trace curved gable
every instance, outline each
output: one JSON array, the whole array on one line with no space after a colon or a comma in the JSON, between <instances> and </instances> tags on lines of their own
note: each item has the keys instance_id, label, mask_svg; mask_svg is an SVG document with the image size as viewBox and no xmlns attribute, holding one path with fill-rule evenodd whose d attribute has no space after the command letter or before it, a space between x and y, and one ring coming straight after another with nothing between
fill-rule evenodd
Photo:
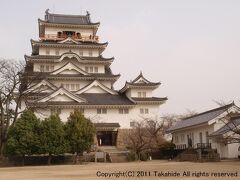
<instances>
[{"instance_id":1,"label":"curved gable","mask_svg":"<svg viewBox=\"0 0 240 180\"><path fill-rule=\"evenodd\" d=\"M52 92L56 90L57 88L57 87L48 81L46 80L42 80L42 81L30 87L26 92L26 93L29 92Z\"/></svg>"},{"instance_id":2,"label":"curved gable","mask_svg":"<svg viewBox=\"0 0 240 180\"><path fill-rule=\"evenodd\" d=\"M74 74L76 74L77 71L77 74L89 75L87 72L81 69L71 62L68 62L68 63L64 65L60 68L56 70L51 73L52 75L63 74L71 74L71 72Z\"/></svg>"},{"instance_id":3,"label":"curved gable","mask_svg":"<svg viewBox=\"0 0 240 180\"><path fill-rule=\"evenodd\" d=\"M76 92L76 94L89 93L102 93L117 94L115 91L107 87L98 81L96 80L94 81L88 85Z\"/></svg>"},{"instance_id":4,"label":"curved gable","mask_svg":"<svg viewBox=\"0 0 240 180\"><path fill-rule=\"evenodd\" d=\"M70 102L75 101L80 103L85 102L86 102L86 99L80 97L70 92L63 88L59 88L59 89L51 94L46 96L39 100L37 101L40 102L44 102L53 101L60 102L58 101L65 102Z\"/></svg>"},{"instance_id":5,"label":"curved gable","mask_svg":"<svg viewBox=\"0 0 240 180\"><path fill-rule=\"evenodd\" d=\"M74 40L70 37L67 37L67 38L59 42L60 43L64 43L68 44L68 43L72 44L72 43L76 44L80 44L78 42Z\"/></svg>"}]
</instances>

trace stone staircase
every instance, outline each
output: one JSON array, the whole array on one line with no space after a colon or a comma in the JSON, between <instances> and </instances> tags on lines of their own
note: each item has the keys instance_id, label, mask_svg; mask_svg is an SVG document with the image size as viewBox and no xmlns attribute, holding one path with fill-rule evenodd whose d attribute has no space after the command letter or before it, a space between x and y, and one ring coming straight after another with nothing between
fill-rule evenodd
<instances>
[{"instance_id":1,"label":"stone staircase","mask_svg":"<svg viewBox=\"0 0 240 180\"><path fill-rule=\"evenodd\" d=\"M178 161L185 161L202 162L215 162L220 161L220 157L219 154L212 149L199 149L201 148L196 149L190 148L191 149L187 149L175 157L174 159Z\"/></svg>"},{"instance_id":2,"label":"stone staircase","mask_svg":"<svg viewBox=\"0 0 240 180\"><path fill-rule=\"evenodd\" d=\"M123 162L127 162L128 160L127 161L127 156L129 152L129 151L122 149L118 149L114 146L102 146L98 147L98 149L106 153L107 155L107 161L109 162L116 163Z\"/></svg>"},{"instance_id":3,"label":"stone staircase","mask_svg":"<svg viewBox=\"0 0 240 180\"><path fill-rule=\"evenodd\" d=\"M198 154L196 150L194 149L187 149L185 150L181 153L177 155L174 159L174 160L181 161L192 161L196 162L198 159Z\"/></svg>"},{"instance_id":4,"label":"stone staircase","mask_svg":"<svg viewBox=\"0 0 240 180\"><path fill-rule=\"evenodd\" d=\"M220 156L218 152L217 154L217 151L213 149L204 149L206 150L202 151L201 156L201 158L198 158L198 161L201 162L219 162L220 160Z\"/></svg>"}]
</instances>

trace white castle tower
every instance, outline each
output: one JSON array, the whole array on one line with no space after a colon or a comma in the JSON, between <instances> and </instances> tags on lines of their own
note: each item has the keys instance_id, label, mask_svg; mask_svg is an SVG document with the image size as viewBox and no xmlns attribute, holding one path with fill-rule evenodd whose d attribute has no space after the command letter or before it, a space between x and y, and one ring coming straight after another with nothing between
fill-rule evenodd
<instances>
[{"instance_id":1,"label":"white castle tower","mask_svg":"<svg viewBox=\"0 0 240 180\"><path fill-rule=\"evenodd\" d=\"M90 18L90 14L82 15L74 15L50 14L47 9L44 20L38 19L39 29L39 41L31 40L32 48L32 55L25 55L26 65L24 74L25 82L31 84L27 90L28 94L27 98L22 104L23 109L27 107L33 109L36 115L42 119L47 117L52 113L58 113L63 122L67 121L68 115L76 109L80 111L96 125L97 131L97 138L101 140L103 145L116 145L117 132L119 128L131 128L135 122L143 117L156 117L159 113L159 109L160 105L166 102L167 98L152 97L152 91L157 88L161 84L150 82L141 74L131 82L126 82L125 86L119 91L113 88L114 84L120 76L112 73L110 66L114 59L102 57L102 53L109 43L100 43L99 38L96 34L100 23L93 23Z\"/></svg>"}]
</instances>

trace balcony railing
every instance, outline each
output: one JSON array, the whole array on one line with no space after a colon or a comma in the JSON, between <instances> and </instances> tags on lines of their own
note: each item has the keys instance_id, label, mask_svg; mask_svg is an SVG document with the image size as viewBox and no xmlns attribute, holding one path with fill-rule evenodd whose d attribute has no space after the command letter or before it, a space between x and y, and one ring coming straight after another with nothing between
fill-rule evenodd
<instances>
[{"instance_id":1,"label":"balcony railing","mask_svg":"<svg viewBox=\"0 0 240 180\"><path fill-rule=\"evenodd\" d=\"M40 36L40 39L43 40L63 40L67 38L67 37L71 37L73 39L77 41L83 41L98 42L99 38L98 36L94 36L90 35L89 36L83 35L64 35L66 34L59 35L51 34L47 34L43 36Z\"/></svg>"},{"instance_id":2,"label":"balcony railing","mask_svg":"<svg viewBox=\"0 0 240 180\"><path fill-rule=\"evenodd\" d=\"M179 149L177 150L183 149L181 150L186 149L187 149L187 145L185 144L179 144L177 145L176 145L175 149Z\"/></svg>"},{"instance_id":3,"label":"balcony railing","mask_svg":"<svg viewBox=\"0 0 240 180\"><path fill-rule=\"evenodd\" d=\"M197 143L197 148L204 149L211 149L211 143Z\"/></svg>"}]
</instances>

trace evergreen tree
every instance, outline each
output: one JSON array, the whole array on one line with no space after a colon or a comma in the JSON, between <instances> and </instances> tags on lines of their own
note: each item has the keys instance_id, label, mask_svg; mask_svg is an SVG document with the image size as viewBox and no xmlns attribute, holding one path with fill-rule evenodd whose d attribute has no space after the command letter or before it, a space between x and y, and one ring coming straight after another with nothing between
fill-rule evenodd
<instances>
[{"instance_id":1,"label":"evergreen tree","mask_svg":"<svg viewBox=\"0 0 240 180\"><path fill-rule=\"evenodd\" d=\"M51 115L50 117L41 122L41 133L40 137L41 143L41 147L42 153L49 153L48 164L51 164L52 155L56 155L63 154L66 150L67 145L66 144L65 136L64 125L58 115Z\"/></svg>"},{"instance_id":2,"label":"evergreen tree","mask_svg":"<svg viewBox=\"0 0 240 180\"><path fill-rule=\"evenodd\" d=\"M9 130L8 133L8 138L5 151L8 156L19 155L21 155L23 159L22 163L24 166L25 155L30 155L39 153L40 148L39 129L40 125L40 121L35 115L32 111L28 110L23 112L14 125L11 125Z\"/></svg>"},{"instance_id":3,"label":"evergreen tree","mask_svg":"<svg viewBox=\"0 0 240 180\"><path fill-rule=\"evenodd\" d=\"M66 135L69 145L69 149L71 153L76 154L76 158L75 163L78 163L79 155L80 155L85 151L86 151L90 150L91 146L93 143L94 142L95 128L93 124L90 120L85 118L79 111L73 111L75 112L71 113L66 124Z\"/></svg>"}]
</instances>

